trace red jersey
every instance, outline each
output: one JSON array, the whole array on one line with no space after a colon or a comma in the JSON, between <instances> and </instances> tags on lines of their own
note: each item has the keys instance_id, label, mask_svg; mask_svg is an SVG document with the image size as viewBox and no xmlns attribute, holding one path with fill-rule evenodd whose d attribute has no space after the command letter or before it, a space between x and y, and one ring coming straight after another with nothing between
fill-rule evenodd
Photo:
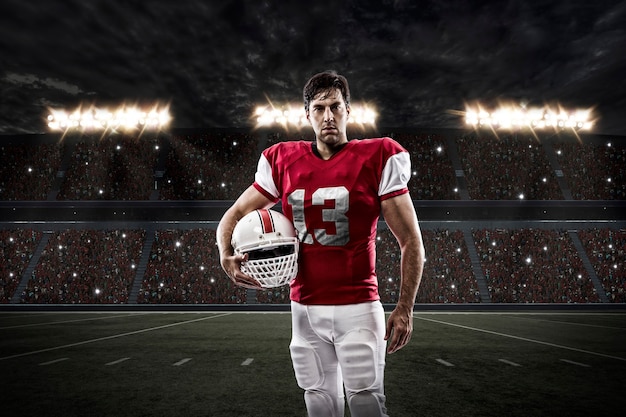
<instances>
[{"instance_id":1,"label":"red jersey","mask_svg":"<svg viewBox=\"0 0 626 417\"><path fill-rule=\"evenodd\" d=\"M377 277L375 271L376 255L375 248L376 228L381 209L381 201L408 192L407 183L410 177L410 159L407 151L390 138L350 141L327 161L314 154L312 142L281 142L267 149L261 155L255 177L254 187L272 201L282 201L282 211L294 224L299 236L301 251L299 257L299 272L291 284L290 299L303 304L341 305L379 300Z\"/></svg>"}]
</instances>

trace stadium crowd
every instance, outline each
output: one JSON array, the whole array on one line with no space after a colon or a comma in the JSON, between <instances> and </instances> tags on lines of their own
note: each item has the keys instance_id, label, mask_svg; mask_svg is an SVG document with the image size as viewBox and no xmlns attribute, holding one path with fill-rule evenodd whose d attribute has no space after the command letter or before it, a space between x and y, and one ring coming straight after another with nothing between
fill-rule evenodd
<instances>
[{"instance_id":1,"label":"stadium crowd","mask_svg":"<svg viewBox=\"0 0 626 417\"><path fill-rule=\"evenodd\" d=\"M56 143L52 144L6 144L0 145L0 200L9 201L21 200L28 201L37 201L46 200L51 189L56 176L60 168L63 149L63 145Z\"/></svg>"},{"instance_id":2,"label":"stadium crowd","mask_svg":"<svg viewBox=\"0 0 626 417\"><path fill-rule=\"evenodd\" d=\"M533 138L506 137L499 139L479 137L471 135L456 138L468 186L468 191L471 198L475 200L513 200L517 199L536 200L562 200L564 197L546 155L540 142Z\"/></svg>"},{"instance_id":3,"label":"stadium crowd","mask_svg":"<svg viewBox=\"0 0 626 417\"><path fill-rule=\"evenodd\" d=\"M447 152L446 140L443 136L435 134L419 134L396 133L391 135L397 141L408 151L411 156L412 167L413 171L411 179L408 185L413 199L422 200L460 200L459 188L456 182L455 171Z\"/></svg>"},{"instance_id":4,"label":"stadium crowd","mask_svg":"<svg viewBox=\"0 0 626 417\"><path fill-rule=\"evenodd\" d=\"M250 184L256 170L258 155L258 137L249 134L227 133L214 133L210 134L196 134L172 137L166 163L165 172L160 189L160 200L227 200L234 199Z\"/></svg>"},{"instance_id":5,"label":"stadium crowd","mask_svg":"<svg viewBox=\"0 0 626 417\"><path fill-rule=\"evenodd\" d=\"M571 240L565 231L532 229L502 230L481 229L473 231L473 236L481 264L489 289L492 302L501 303L594 303L600 301L591 281Z\"/></svg>"},{"instance_id":6,"label":"stadium crowd","mask_svg":"<svg viewBox=\"0 0 626 417\"><path fill-rule=\"evenodd\" d=\"M29 280L26 288L21 295L21 302L26 303L81 304L110 304L127 303L131 287L135 277L135 269L140 257L145 234L144 230L67 230L60 232L56 232L49 240Z\"/></svg>"},{"instance_id":7,"label":"stadium crowd","mask_svg":"<svg viewBox=\"0 0 626 417\"><path fill-rule=\"evenodd\" d=\"M82 230L55 232L45 247L20 297L22 303L84 304L89 303L127 303L133 282L139 278L140 288L136 302L148 304L239 304L254 301L267 304L288 303L289 291L286 287L257 292L255 300L248 300L248 292L231 284L219 266L214 229L156 230L145 272L138 278L136 271L146 236L143 230ZM525 229L473 229L472 234L492 302L503 303L595 303L601 301L568 234L562 230ZM423 279L417 298L418 303L477 303L482 301L462 231L457 230L422 230L427 257ZM587 254L611 302L626 302L626 230L600 229L586 229L578 232ZM41 232L27 229L1 230L3 263L1 268L0 293L2 303L9 303L41 238ZM399 289L399 249L389 230L383 227L377 235L377 268L381 299L385 303L396 303Z\"/></svg>"},{"instance_id":8,"label":"stadium crowd","mask_svg":"<svg viewBox=\"0 0 626 417\"><path fill-rule=\"evenodd\" d=\"M71 157L65 179L62 183L57 200L148 200L154 187L154 169L160 148L159 139L154 137L143 137L139 138L115 135L97 140L93 138L81 141L77 143Z\"/></svg>"},{"instance_id":9,"label":"stadium crowd","mask_svg":"<svg viewBox=\"0 0 626 417\"><path fill-rule=\"evenodd\" d=\"M610 143L601 146L582 143L567 143L563 142L552 145L559 158L559 162L571 189L573 198L577 200L626 200L626 146L617 147Z\"/></svg>"},{"instance_id":10,"label":"stadium crowd","mask_svg":"<svg viewBox=\"0 0 626 417\"><path fill-rule=\"evenodd\" d=\"M104 137L84 136L73 147L61 142L55 143L6 145L0 146L0 200L44 200L51 197L58 200L148 200L156 190L160 200L230 200L236 198L250 183L255 171L260 150L282 140L312 140L311 131L295 133L262 133L213 132L178 134L162 137L113 135ZM469 196L473 200L563 200L564 196L548 158L546 147L552 146L567 184L576 200L626 200L626 148L622 145L572 142L544 143L533 137L508 136L499 139L468 134L454 138L462 166L454 167L445 137L439 134L401 133L378 134L393 137L410 152L413 164L413 176L409 184L413 198L419 200L457 200L461 198L454 170L462 170L466 179ZM72 152L66 158L68 166L61 166L66 152ZM158 161L161 156L164 162L162 167Z\"/></svg>"},{"instance_id":11,"label":"stadium crowd","mask_svg":"<svg viewBox=\"0 0 626 417\"><path fill-rule=\"evenodd\" d=\"M422 230L426 256L422 281L420 285L416 302L421 303L469 303L480 302L480 296L476 280L473 274L469 257L462 232L458 230ZM377 270L381 300L385 303L396 303L398 299L400 283L400 253L395 239L388 229L381 229L377 237Z\"/></svg>"},{"instance_id":12,"label":"stadium crowd","mask_svg":"<svg viewBox=\"0 0 626 417\"><path fill-rule=\"evenodd\" d=\"M618 230L593 228L579 231L578 234L588 256L600 280L610 302L622 303L626 303L626 229Z\"/></svg>"},{"instance_id":13,"label":"stadium crowd","mask_svg":"<svg viewBox=\"0 0 626 417\"><path fill-rule=\"evenodd\" d=\"M168 303L203 304L241 304L247 301L247 290L235 286L227 279L221 268L216 244L215 231L210 229L194 229L192 230L164 230L155 232L155 240L151 249L149 262L145 273L138 298L138 303L164 304Z\"/></svg>"},{"instance_id":14,"label":"stadium crowd","mask_svg":"<svg viewBox=\"0 0 626 417\"><path fill-rule=\"evenodd\" d=\"M260 150L282 140L312 140L312 131L293 133L262 133L212 132L136 137L115 134L107 137L86 136L77 140L35 144L5 144L0 147L0 201L78 200L233 200L252 182ZM288 303L289 292L286 287L256 293L256 300L248 300L250 292L234 287L226 280L217 260L213 229L157 230L143 277L135 276L146 236L143 230L109 230L66 230L52 235L19 297L23 303L220 303ZM410 152L414 171L409 187L414 200L460 200L455 170L463 170L471 200L525 199L530 200L563 200L565 193L560 187L549 155L555 155L564 180L576 200L626 200L626 149L623 145L576 142L542 143L535 138L506 137L498 139L469 134L448 140L440 134L389 133ZM568 234L561 230L516 229L512 230L480 229L472 232L492 302L513 303L599 303L599 297ZM462 231L456 230L423 230L427 258L418 303L478 303L481 299ZM626 302L625 233L622 229L584 229L577 233L610 302ZM11 301L42 236L42 232L5 226L1 230L0 303ZM399 274L399 251L388 229L379 230L377 264L382 301L395 302L398 296ZM135 279L140 289L136 300L128 300ZM452 160L451 144L456 144L461 166Z\"/></svg>"},{"instance_id":15,"label":"stadium crowd","mask_svg":"<svg viewBox=\"0 0 626 417\"><path fill-rule=\"evenodd\" d=\"M38 244L41 239L42 233L38 231L30 229L8 229L6 230L0 230L0 258L2 261L0 264L0 303L9 303L20 282L22 275L32 256Z\"/></svg>"}]
</instances>

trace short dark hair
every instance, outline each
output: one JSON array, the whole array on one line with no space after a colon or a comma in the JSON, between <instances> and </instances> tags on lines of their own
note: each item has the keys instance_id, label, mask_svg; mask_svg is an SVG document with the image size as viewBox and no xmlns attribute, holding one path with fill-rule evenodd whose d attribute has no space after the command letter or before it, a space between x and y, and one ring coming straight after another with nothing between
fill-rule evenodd
<instances>
[{"instance_id":1,"label":"short dark hair","mask_svg":"<svg viewBox=\"0 0 626 417\"><path fill-rule=\"evenodd\" d=\"M303 95L305 111L308 112L310 103L319 93L330 92L333 90L338 89L342 94L346 107L349 107L350 103L350 93L347 79L343 76L332 70L328 70L314 75L306 83L303 90Z\"/></svg>"}]
</instances>

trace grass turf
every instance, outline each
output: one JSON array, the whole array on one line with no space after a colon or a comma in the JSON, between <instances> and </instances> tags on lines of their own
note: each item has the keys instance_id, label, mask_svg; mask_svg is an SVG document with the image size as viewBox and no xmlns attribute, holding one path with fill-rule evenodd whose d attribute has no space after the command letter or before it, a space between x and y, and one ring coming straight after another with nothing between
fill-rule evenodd
<instances>
[{"instance_id":1,"label":"grass turf","mask_svg":"<svg viewBox=\"0 0 626 417\"><path fill-rule=\"evenodd\" d=\"M3 416L306 416L301 390L296 385L289 356L290 318L289 313L0 313L0 367ZM416 313L413 341L402 350L387 357L386 384L388 410L391 416L615 416L622 414L623 391L626 386L626 314L605 312L543 313L522 314L508 313Z\"/></svg>"}]
</instances>

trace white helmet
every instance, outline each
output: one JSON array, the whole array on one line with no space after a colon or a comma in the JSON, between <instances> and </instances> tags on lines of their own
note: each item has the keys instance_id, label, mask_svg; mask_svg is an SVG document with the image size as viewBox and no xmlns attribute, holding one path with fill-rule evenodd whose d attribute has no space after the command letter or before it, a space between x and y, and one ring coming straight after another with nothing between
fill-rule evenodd
<instances>
[{"instance_id":1,"label":"white helmet","mask_svg":"<svg viewBox=\"0 0 626 417\"><path fill-rule=\"evenodd\" d=\"M248 261L242 263L241 270L254 278L264 287L269 288L282 286L288 284L296 276L298 269L297 263L299 243L295 229L291 221L281 213L272 210L260 209L249 213L241 218L234 228L232 236L232 245L236 254L248 254Z\"/></svg>"}]
</instances>

